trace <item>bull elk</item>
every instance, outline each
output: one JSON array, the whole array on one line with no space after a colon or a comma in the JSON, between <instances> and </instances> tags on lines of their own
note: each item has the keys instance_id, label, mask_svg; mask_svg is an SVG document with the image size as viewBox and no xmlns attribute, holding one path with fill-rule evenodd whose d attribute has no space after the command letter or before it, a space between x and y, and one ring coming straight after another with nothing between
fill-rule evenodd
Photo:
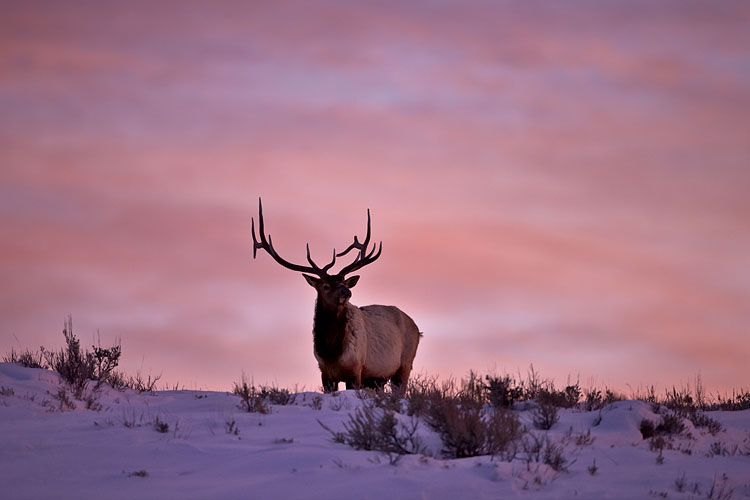
<instances>
[{"instance_id":1,"label":"bull elk","mask_svg":"<svg viewBox=\"0 0 750 500\"><path fill-rule=\"evenodd\" d=\"M259 239L256 235L254 220L252 218L253 250L254 259L258 249L263 249L278 263L288 269L303 273L304 280L317 291L313 327L314 354L319 366L324 392L337 391L339 381L345 382L347 389L366 387L379 388L390 380L393 389L406 387L421 334L413 320L395 306L373 305L357 307L348 302L352 294L350 290L356 285L360 276L346 276L376 261L382 253L382 241L368 252L371 233L369 208L366 237L361 244L355 234L353 243L342 252L337 254L334 248L332 261L321 268L313 260L307 243L307 265L294 264L282 258L273 247L271 235L265 236L262 202L259 198ZM327 273L335 264L336 258L346 255L353 250L358 251L355 259L335 274Z\"/></svg>"}]
</instances>

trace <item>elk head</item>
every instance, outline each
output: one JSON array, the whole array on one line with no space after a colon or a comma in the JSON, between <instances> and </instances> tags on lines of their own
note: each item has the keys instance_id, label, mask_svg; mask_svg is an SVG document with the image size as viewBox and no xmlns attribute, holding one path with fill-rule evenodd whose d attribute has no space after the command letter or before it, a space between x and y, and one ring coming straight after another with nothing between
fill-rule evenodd
<instances>
[{"instance_id":1,"label":"elk head","mask_svg":"<svg viewBox=\"0 0 750 500\"><path fill-rule=\"evenodd\" d=\"M354 287L359 279L357 275L348 278L344 278L339 275L327 276L323 278L318 278L302 274L310 286L316 289L318 295L318 299L323 307L330 310L343 310L352 294L350 289Z\"/></svg>"}]
</instances>

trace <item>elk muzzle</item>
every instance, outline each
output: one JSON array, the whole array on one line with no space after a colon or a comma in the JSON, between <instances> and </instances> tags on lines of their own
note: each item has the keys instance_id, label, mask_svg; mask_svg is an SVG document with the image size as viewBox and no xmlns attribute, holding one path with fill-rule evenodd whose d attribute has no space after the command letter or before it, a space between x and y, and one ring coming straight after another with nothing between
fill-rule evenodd
<instances>
[{"instance_id":1,"label":"elk muzzle","mask_svg":"<svg viewBox=\"0 0 750 500\"><path fill-rule=\"evenodd\" d=\"M344 286L342 286L339 291L339 303L342 304L346 303L351 297L352 293L349 289Z\"/></svg>"}]
</instances>

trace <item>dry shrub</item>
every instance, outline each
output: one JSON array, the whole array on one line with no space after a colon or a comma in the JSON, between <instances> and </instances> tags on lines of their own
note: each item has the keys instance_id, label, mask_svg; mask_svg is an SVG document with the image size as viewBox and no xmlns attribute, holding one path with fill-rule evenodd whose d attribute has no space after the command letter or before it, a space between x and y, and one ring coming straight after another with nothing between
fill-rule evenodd
<instances>
[{"instance_id":1,"label":"dry shrub","mask_svg":"<svg viewBox=\"0 0 750 500\"><path fill-rule=\"evenodd\" d=\"M429 377L418 375L410 378L405 395L407 403L407 414L411 416L423 416L427 414L431 406L433 401L446 397L455 392L454 387L455 385L452 379L446 380L442 385L438 385L436 377Z\"/></svg>"},{"instance_id":2,"label":"dry shrub","mask_svg":"<svg viewBox=\"0 0 750 500\"><path fill-rule=\"evenodd\" d=\"M500 409L496 409L492 414L487 421L488 433L488 451L494 456L500 455L512 460L513 448L516 441L520 439L525 430L521 425L517 416L509 410Z\"/></svg>"},{"instance_id":3,"label":"dry shrub","mask_svg":"<svg viewBox=\"0 0 750 500\"><path fill-rule=\"evenodd\" d=\"M514 403L523 399L523 386L517 383L516 380L508 375L502 377L486 375L485 378L485 388L490 404L497 408L512 408Z\"/></svg>"},{"instance_id":4,"label":"dry shrub","mask_svg":"<svg viewBox=\"0 0 750 500\"><path fill-rule=\"evenodd\" d=\"M268 386L260 385L259 396L272 404L281 405L291 405L295 403L296 399L296 393L284 388L280 388L275 385Z\"/></svg>"},{"instance_id":5,"label":"dry shrub","mask_svg":"<svg viewBox=\"0 0 750 500\"><path fill-rule=\"evenodd\" d=\"M356 449L361 450L379 451L387 455L391 464L395 464L404 454L418 454L423 452L423 446L417 434L418 424L417 418L412 418L410 424L404 424L397 419L395 412L375 407L372 402L365 402L361 407L357 408L353 414L349 414L348 421L344 423L344 431L340 432L334 431L318 420L319 424L326 430L331 433L335 442L346 444Z\"/></svg>"},{"instance_id":6,"label":"dry shrub","mask_svg":"<svg viewBox=\"0 0 750 500\"><path fill-rule=\"evenodd\" d=\"M243 375L241 385L235 382L234 385L233 393L241 398L239 408L251 413L258 413L265 414L270 413L270 409L265 403L264 397L261 394L260 390L254 386L254 384L248 384Z\"/></svg>"},{"instance_id":7,"label":"dry shrub","mask_svg":"<svg viewBox=\"0 0 750 500\"><path fill-rule=\"evenodd\" d=\"M11 352L3 357L3 362L16 363L22 364L24 367L35 368L48 369L49 367L46 362L44 354L44 348L40 348L38 352L33 352L27 349L21 352L16 352L15 349L11 349Z\"/></svg>"},{"instance_id":8,"label":"dry shrub","mask_svg":"<svg viewBox=\"0 0 750 500\"><path fill-rule=\"evenodd\" d=\"M262 385L256 387L252 381L249 385L243 374L241 383L234 382L233 393L241 398L239 407L247 412L256 413L270 413L270 408L267 404L286 405L290 405L295 403L296 399L296 393L284 388L280 388L275 385L268 386Z\"/></svg>"},{"instance_id":9,"label":"dry shrub","mask_svg":"<svg viewBox=\"0 0 750 500\"><path fill-rule=\"evenodd\" d=\"M114 373L114 369L118 364L121 353L121 348L118 344L109 348L93 347L93 352L81 349L80 342L73 332L72 316L68 315L64 323L63 333L66 344L64 348L57 352L41 350L46 362L47 366L58 372L64 381L70 385L76 399L81 399L89 380L97 381L96 388L105 382L109 382Z\"/></svg>"},{"instance_id":10,"label":"dry shrub","mask_svg":"<svg viewBox=\"0 0 750 500\"><path fill-rule=\"evenodd\" d=\"M161 375L152 377L150 373L145 379L140 371L137 371L135 376L129 377L127 380L118 373L115 377L112 378L112 383L113 387L126 387L140 393L147 392L153 392L156 388L156 383L160 380Z\"/></svg>"},{"instance_id":11,"label":"dry shrub","mask_svg":"<svg viewBox=\"0 0 750 500\"><path fill-rule=\"evenodd\" d=\"M508 410L500 409L485 411L484 405L471 398L471 393L454 397L436 397L430 403L429 411L425 416L427 423L440 434L443 442L443 454L449 458L461 458L482 455L500 455L506 452L510 444L521 437L523 431L517 416Z\"/></svg>"},{"instance_id":12,"label":"dry shrub","mask_svg":"<svg viewBox=\"0 0 750 500\"><path fill-rule=\"evenodd\" d=\"M595 388L591 388L584 391L583 405L583 409L590 411L600 410L604 407L617 401L620 401L626 399L623 395L615 393L614 391L608 388L605 389L605 393L603 396L601 390Z\"/></svg>"},{"instance_id":13,"label":"dry shrub","mask_svg":"<svg viewBox=\"0 0 750 500\"><path fill-rule=\"evenodd\" d=\"M687 418L698 428L705 428L711 435L715 435L723 431L724 429L723 425L716 420L708 416L703 412L699 411L695 411L687 415Z\"/></svg>"},{"instance_id":14,"label":"dry shrub","mask_svg":"<svg viewBox=\"0 0 750 500\"><path fill-rule=\"evenodd\" d=\"M472 404L470 400L462 401L454 397L439 398L431 402L429 410L425 418L429 425L440 434L443 442L443 455L452 458L461 458L489 454L486 448L488 441L487 433L488 429L482 418L482 405Z\"/></svg>"},{"instance_id":15,"label":"dry shrub","mask_svg":"<svg viewBox=\"0 0 750 500\"><path fill-rule=\"evenodd\" d=\"M570 461L563 455L563 447L559 444L553 442L546 433L542 435L529 433L522 439L521 444L522 458L530 469L530 463L543 463L550 466L554 470L558 472L562 472L566 471Z\"/></svg>"},{"instance_id":16,"label":"dry shrub","mask_svg":"<svg viewBox=\"0 0 750 500\"><path fill-rule=\"evenodd\" d=\"M558 407L551 403L540 401L537 407L532 410L532 421L535 428L542 430L549 430L559 421Z\"/></svg>"},{"instance_id":17,"label":"dry shrub","mask_svg":"<svg viewBox=\"0 0 750 500\"><path fill-rule=\"evenodd\" d=\"M645 419L640 422L640 431L644 439L665 436L679 435L685 431L684 417L676 412L670 412L663 415L661 423L655 424L649 420Z\"/></svg>"},{"instance_id":18,"label":"dry shrub","mask_svg":"<svg viewBox=\"0 0 750 500\"><path fill-rule=\"evenodd\" d=\"M517 416L505 408L490 405L490 400L493 396L490 390L493 384L483 382L492 379L483 379L471 371L469 377L463 380L459 386L454 379L449 379L438 385L435 378L416 377L411 380L406 390L407 408L408 414L422 417L431 428L440 434L443 444L442 454L448 458L459 458L483 455L502 455L509 451L511 443L519 439L524 431Z\"/></svg>"},{"instance_id":19,"label":"dry shrub","mask_svg":"<svg viewBox=\"0 0 750 500\"><path fill-rule=\"evenodd\" d=\"M358 392L360 399L368 401L376 407L393 412L401 413L403 404L402 392L397 390L393 391L387 391L383 388L375 389L365 388Z\"/></svg>"},{"instance_id":20,"label":"dry shrub","mask_svg":"<svg viewBox=\"0 0 750 500\"><path fill-rule=\"evenodd\" d=\"M708 409L714 410L733 411L741 411L750 409L750 391L741 388L739 391L733 391L732 396L723 396L719 394L716 397L716 401L710 405Z\"/></svg>"}]
</instances>

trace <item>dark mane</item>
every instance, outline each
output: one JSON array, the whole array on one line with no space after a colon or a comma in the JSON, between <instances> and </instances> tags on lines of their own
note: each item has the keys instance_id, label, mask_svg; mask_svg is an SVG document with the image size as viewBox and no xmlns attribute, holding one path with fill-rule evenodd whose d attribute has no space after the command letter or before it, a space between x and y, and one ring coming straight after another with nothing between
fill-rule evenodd
<instances>
[{"instance_id":1,"label":"dark mane","mask_svg":"<svg viewBox=\"0 0 750 500\"><path fill-rule=\"evenodd\" d=\"M342 354L344 350L345 331L347 320L346 314L339 314L320 305L319 301L316 301L313 330L314 342L314 347L315 351L319 357L328 362L332 362L338 359Z\"/></svg>"}]
</instances>

